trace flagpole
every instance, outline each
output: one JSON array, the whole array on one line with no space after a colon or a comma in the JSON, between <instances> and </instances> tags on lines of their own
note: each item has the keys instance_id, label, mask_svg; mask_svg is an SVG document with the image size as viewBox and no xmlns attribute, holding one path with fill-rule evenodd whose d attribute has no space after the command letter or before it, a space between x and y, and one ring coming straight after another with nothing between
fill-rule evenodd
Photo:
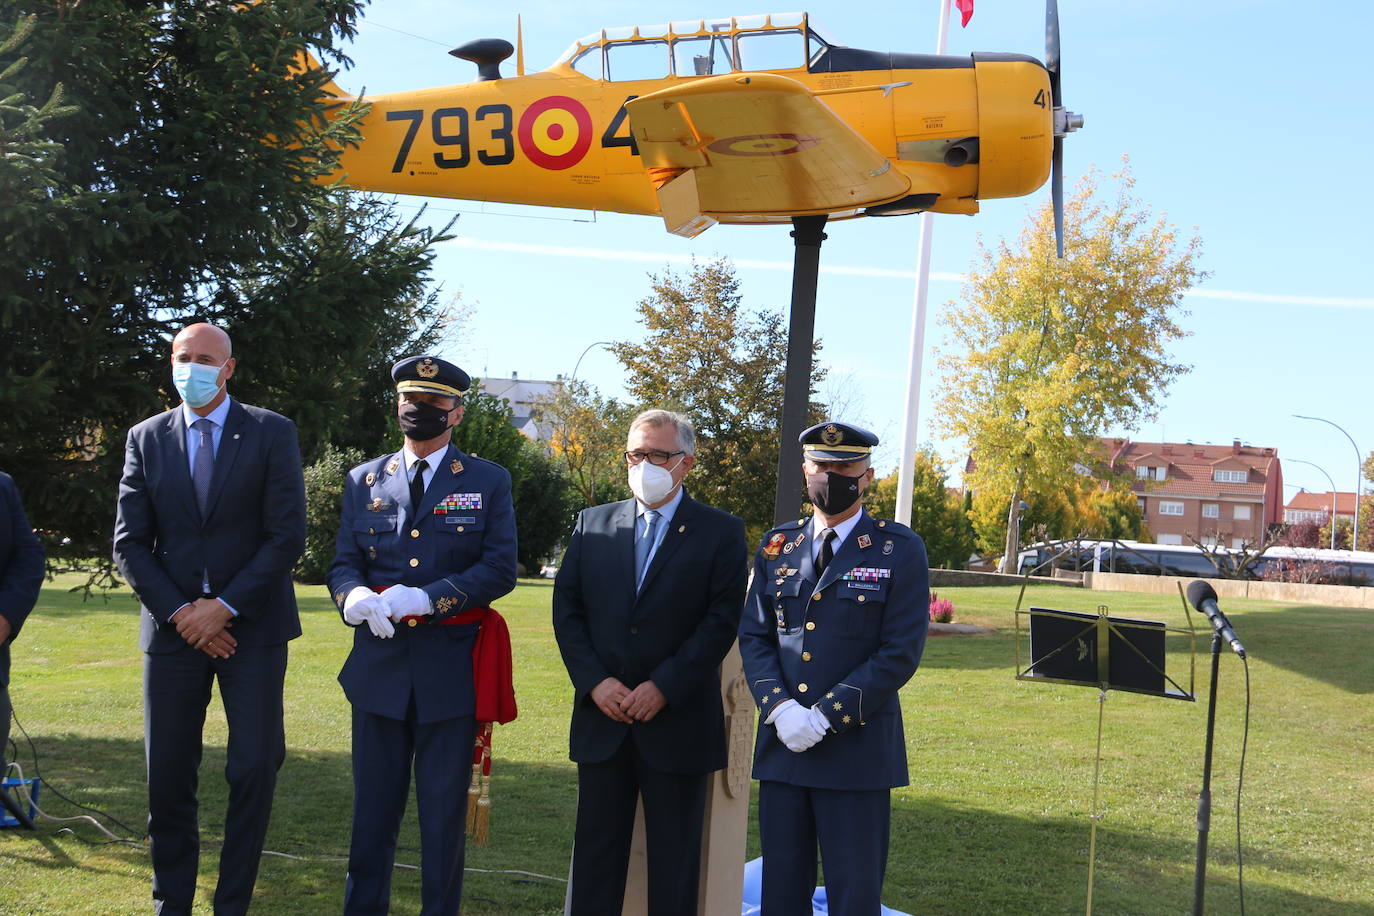
<instances>
[{"instance_id":1,"label":"flagpole","mask_svg":"<svg viewBox=\"0 0 1374 916\"><path fill-rule=\"evenodd\" d=\"M916 280L908 366L906 408L904 418L897 495L896 520L903 525L910 525L913 496L915 452L917 447L918 424L928 292L933 224L933 213L926 211L920 214L920 233L918 245L918 274ZM950 6L953 0L939 0L940 7L936 54L944 54L947 46Z\"/></svg>"}]
</instances>

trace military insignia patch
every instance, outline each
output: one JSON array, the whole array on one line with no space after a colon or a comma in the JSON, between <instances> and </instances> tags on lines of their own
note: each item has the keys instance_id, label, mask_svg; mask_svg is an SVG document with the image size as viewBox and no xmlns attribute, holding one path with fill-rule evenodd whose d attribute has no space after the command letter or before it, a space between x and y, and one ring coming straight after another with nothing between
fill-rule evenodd
<instances>
[{"instance_id":1,"label":"military insignia patch","mask_svg":"<svg viewBox=\"0 0 1374 916\"><path fill-rule=\"evenodd\" d=\"M891 540L886 540L883 545L882 550L882 554L886 556L892 554L894 549L894 542Z\"/></svg>"},{"instance_id":2,"label":"military insignia patch","mask_svg":"<svg viewBox=\"0 0 1374 916\"><path fill-rule=\"evenodd\" d=\"M787 543L783 548L783 553L790 554L795 549L796 543Z\"/></svg>"},{"instance_id":3,"label":"military insignia patch","mask_svg":"<svg viewBox=\"0 0 1374 916\"><path fill-rule=\"evenodd\" d=\"M370 511L379 512L389 508L391 504L383 501L381 497L375 497L367 507Z\"/></svg>"},{"instance_id":4,"label":"military insignia patch","mask_svg":"<svg viewBox=\"0 0 1374 916\"><path fill-rule=\"evenodd\" d=\"M423 378L429 379L437 376L439 372L439 368L431 358L425 358L416 368L417 374Z\"/></svg>"},{"instance_id":5,"label":"military insignia patch","mask_svg":"<svg viewBox=\"0 0 1374 916\"><path fill-rule=\"evenodd\" d=\"M386 468L387 474L394 474L397 470L399 466L399 459L393 458Z\"/></svg>"},{"instance_id":6,"label":"military insignia patch","mask_svg":"<svg viewBox=\"0 0 1374 916\"><path fill-rule=\"evenodd\" d=\"M821 438L824 445L833 446L840 444L844 436L835 425L831 424L822 431Z\"/></svg>"},{"instance_id":7,"label":"military insignia patch","mask_svg":"<svg viewBox=\"0 0 1374 916\"><path fill-rule=\"evenodd\" d=\"M862 549L866 549L870 547L872 543L871 537L867 534L863 534L857 537L857 545Z\"/></svg>"},{"instance_id":8,"label":"military insignia patch","mask_svg":"<svg viewBox=\"0 0 1374 916\"><path fill-rule=\"evenodd\" d=\"M377 478L375 472L368 472L365 477L365 484L370 487L375 484Z\"/></svg>"},{"instance_id":9,"label":"military insignia patch","mask_svg":"<svg viewBox=\"0 0 1374 916\"><path fill-rule=\"evenodd\" d=\"M769 540L763 549L763 555L770 560L778 558L782 549L786 539L784 535L780 533L775 533Z\"/></svg>"},{"instance_id":10,"label":"military insignia patch","mask_svg":"<svg viewBox=\"0 0 1374 916\"><path fill-rule=\"evenodd\" d=\"M455 459L451 462L450 467L451 472L455 475L459 474L464 470L464 466L460 460Z\"/></svg>"}]
</instances>

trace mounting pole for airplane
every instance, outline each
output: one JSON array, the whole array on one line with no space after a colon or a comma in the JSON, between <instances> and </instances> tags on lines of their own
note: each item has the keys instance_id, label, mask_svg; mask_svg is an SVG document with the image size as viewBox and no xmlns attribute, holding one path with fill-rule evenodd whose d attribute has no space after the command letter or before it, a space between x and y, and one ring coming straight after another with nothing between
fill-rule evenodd
<instances>
[{"instance_id":1,"label":"mounting pole for airplane","mask_svg":"<svg viewBox=\"0 0 1374 916\"><path fill-rule=\"evenodd\" d=\"M814 330L820 250L826 236L823 231L828 216L822 215L793 216L794 264L780 440L777 489L773 525L798 517L803 490L802 457L799 436L808 425L814 340Z\"/></svg>"}]
</instances>

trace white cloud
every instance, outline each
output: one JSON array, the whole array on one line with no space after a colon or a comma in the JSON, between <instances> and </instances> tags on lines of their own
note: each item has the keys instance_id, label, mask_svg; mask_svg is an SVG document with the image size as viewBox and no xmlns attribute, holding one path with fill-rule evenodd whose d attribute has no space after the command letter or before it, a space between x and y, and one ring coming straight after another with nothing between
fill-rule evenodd
<instances>
[{"instance_id":1,"label":"white cloud","mask_svg":"<svg viewBox=\"0 0 1374 916\"><path fill-rule=\"evenodd\" d=\"M444 243L449 246L473 250L514 253L593 260L659 264L690 264L695 256L690 254L550 245L459 237ZM1185 295L1190 298L1235 302L1320 307L1374 309L1374 298L1311 296L1194 288ZM828 264L822 263L820 270L824 274L913 281L917 277L914 270ZM793 264L789 261L741 259L731 259L737 268L743 269L791 272ZM934 271L930 279L941 282L962 283L965 279L964 274Z\"/></svg>"}]
</instances>

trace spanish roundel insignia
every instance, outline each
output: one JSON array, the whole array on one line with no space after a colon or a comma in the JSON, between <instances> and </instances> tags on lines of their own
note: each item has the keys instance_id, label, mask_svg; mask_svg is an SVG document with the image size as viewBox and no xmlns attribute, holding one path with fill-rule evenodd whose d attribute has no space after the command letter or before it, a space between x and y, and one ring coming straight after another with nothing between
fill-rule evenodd
<instances>
[{"instance_id":1,"label":"spanish roundel insignia","mask_svg":"<svg viewBox=\"0 0 1374 916\"><path fill-rule=\"evenodd\" d=\"M821 142L821 138L793 133L772 133L770 134L744 135L724 138L710 143L708 149L719 154L749 157L789 155L811 148Z\"/></svg>"},{"instance_id":2,"label":"spanish roundel insignia","mask_svg":"<svg viewBox=\"0 0 1374 916\"><path fill-rule=\"evenodd\" d=\"M520 147L532 163L547 170L562 170L570 168L582 160L591 145L593 129L590 115L581 103L567 96L548 96L533 103L522 113L518 124L517 135Z\"/></svg>"},{"instance_id":3,"label":"spanish roundel insignia","mask_svg":"<svg viewBox=\"0 0 1374 916\"><path fill-rule=\"evenodd\" d=\"M777 533L770 538L763 550L763 554L768 560L776 559L780 554L784 543L786 539L782 533Z\"/></svg>"}]
</instances>

